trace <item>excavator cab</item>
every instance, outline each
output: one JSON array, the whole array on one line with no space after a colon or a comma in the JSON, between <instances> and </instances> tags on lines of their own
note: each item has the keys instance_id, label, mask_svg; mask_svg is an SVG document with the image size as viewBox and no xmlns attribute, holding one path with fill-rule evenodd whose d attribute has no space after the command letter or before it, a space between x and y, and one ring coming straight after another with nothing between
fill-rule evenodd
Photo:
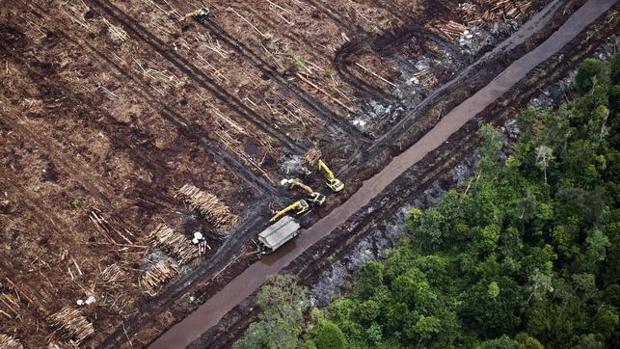
<instances>
[{"instance_id":1,"label":"excavator cab","mask_svg":"<svg viewBox=\"0 0 620 349\"><path fill-rule=\"evenodd\" d=\"M326 201L326 196L320 193L315 191L310 187L302 182L299 178L294 178L292 179L283 179L281 182L282 185L287 186L291 189L298 188L308 194L307 200L314 205L318 206L323 205Z\"/></svg>"},{"instance_id":2,"label":"excavator cab","mask_svg":"<svg viewBox=\"0 0 620 349\"><path fill-rule=\"evenodd\" d=\"M309 193L308 199L311 203L318 206L323 205L326 201L326 196L318 192L314 192L310 194Z\"/></svg>"},{"instance_id":3,"label":"excavator cab","mask_svg":"<svg viewBox=\"0 0 620 349\"><path fill-rule=\"evenodd\" d=\"M290 212L294 212L298 216L302 215L306 213L310 210L310 206L307 201L302 199L295 202L283 209L274 213L273 217L270 220L270 222L275 222Z\"/></svg>"},{"instance_id":4,"label":"excavator cab","mask_svg":"<svg viewBox=\"0 0 620 349\"><path fill-rule=\"evenodd\" d=\"M327 186L333 191L335 192L339 192L343 190L344 188L344 183L337 178L335 176L333 173L325 163L320 158L317 162L317 164L319 171L323 171L325 173L326 181Z\"/></svg>"}]
</instances>

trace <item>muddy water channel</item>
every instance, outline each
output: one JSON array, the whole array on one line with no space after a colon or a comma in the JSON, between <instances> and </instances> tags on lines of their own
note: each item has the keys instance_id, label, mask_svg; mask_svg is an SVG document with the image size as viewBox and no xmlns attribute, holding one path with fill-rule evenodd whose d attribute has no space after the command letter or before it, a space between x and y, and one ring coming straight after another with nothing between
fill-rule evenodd
<instances>
[{"instance_id":1,"label":"muddy water channel","mask_svg":"<svg viewBox=\"0 0 620 349\"><path fill-rule=\"evenodd\" d=\"M487 85L442 118L440 122L416 143L394 159L380 172L365 182L361 188L345 202L311 227L307 229L295 240L286 245L275 253L266 257L252 265L235 278L188 317L174 326L154 342L149 348L183 348L195 340L208 329L216 325L223 316L255 291L273 274L279 272L311 246L343 224L355 213L366 206L375 197L409 168L443 143L455 132L514 86L537 66L558 52L590 24L615 4L617 0L590 0L575 13L545 42L512 64Z\"/></svg>"}]
</instances>

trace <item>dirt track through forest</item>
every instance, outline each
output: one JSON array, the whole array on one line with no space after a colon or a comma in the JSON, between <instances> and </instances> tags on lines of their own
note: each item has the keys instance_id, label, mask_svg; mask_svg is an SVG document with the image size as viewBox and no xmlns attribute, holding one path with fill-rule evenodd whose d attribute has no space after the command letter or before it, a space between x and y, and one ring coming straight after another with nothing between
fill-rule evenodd
<instances>
[{"instance_id":1,"label":"dirt track through forest","mask_svg":"<svg viewBox=\"0 0 620 349\"><path fill-rule=\"evenodd\" d=\"M590 0L575 13L549 38L539 46L512 64L487 85L443 117L439 123L415 144L400 155L396 157L380 172L370 179L348 200L314 225L302 232L299 238L275 253L250 266L189 316L177 324L155 341L149 348L183 348L195 340L208 329L216 325L223 316L255 291L273 274L279 272L307 249L347 221L351 216L366 205L409 168L422 159L431 151L437 148L466 123L480 113L524 78L527 74L558 52L588 26L615 4L617 0Z\"/></svg>"}]
</instances>

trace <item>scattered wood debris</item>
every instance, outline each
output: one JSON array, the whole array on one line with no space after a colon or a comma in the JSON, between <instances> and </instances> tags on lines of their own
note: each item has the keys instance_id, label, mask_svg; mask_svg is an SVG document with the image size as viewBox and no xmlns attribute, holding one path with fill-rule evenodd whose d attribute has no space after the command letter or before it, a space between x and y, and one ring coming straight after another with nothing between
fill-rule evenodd
<instances>
[{"instance_id":1,"label":"scattered wood debris","mask_svg":"<svg viewBox=\"0 0 620 349\"><path fill-rule=\"evenodd\" d=\"M186 237L164 224L160 224L148 235L148 240L152 247L160 249L170 254L174 257L182 264L187 264L199 256L199 250L197 246L192 244Z\"/></svg>"},{"instance_id":2,"label":"scattered wood debris","mask_svg":"<svg viewBox=\"0 0 620 349\"><path fill-rule=\"evenodd\" d=\"M134 242L128 237L133 237L134 235L131 231L126 228L124 223L114 218L110 218L111 222L106 219L100 210L96 208L92 208L89 212L89 218L94 224L98 231L100 231L111 243L118 244L114 237L119 238L123 240L121 243L133 244Z\"/></svg>"},{"instance_id":3,"label":"scattered wood debris","mask_svg":"<svg viewBox=\"0 0 620 349\"><path fill-rule=\"evenodd\" d=\"M302 163L307 166L311 167L311 168L315 166L316 162L322 157L322 153L320 149L316 147L311 147L313 148L308 149L302 157Z\"/></svg>"},{"instance_id":4,"label":"scattered wood debris","mask_svg":"<svg viewBox=\"0 0 620 349\"><path fill-rule=\"evenodd\" d=\"M108 29L108 31L113 42L119 44L125 41L129 37L127 33L120 27L113 24L106 19L104 17L103 20L106 25Z\"/></svg>"},{"instance_id":5,"label":"scattered wood debris","mask_svg":"<svg viewBox=\"0 0 620 349\"><path fill-rule=\"evenodd\" d=\"M23 345L16 339L7 335L3 334L0 334L0 349L23 349Z\"/></svg>"},{"instance_id":6,"label":"scattered wood debris","mask_svg":"<svg viewBox=\"0 0 620 349\"><path fill-rule=\"evenodd\" d=\"M416 77L417 84L418 84L424 88L424 89L429 90L435 87L438 83L438 81L435 75L433 74L428 70L423 70L419 72L414 74L415 79Z\"/></svg>"},{"instance_id":7,"label":"scattered wood debris","mask_svg":"<svg viewBox=\"0 0 620 349\"><path fill-rule=\"evenodd\" d=\"M15 295L11 294L4 293L0 293L0 315L9 319L18 318L20 317L19 313L20 305L18 300Z\"/></svg>"},{"instance_id":8,"label":"scattered wood debris","mask_svg":"<svg viewBox=\"0 0 620 349\"><path fill-rule=\"evenodd\" d=\"M104 282L108 284L112 284L124 278L126 274L125 273L120 267L118 264L112 264L105 268L100 274L100 279Z\"/></svg>"},{"instance_id":9,"label":"scattered wood debris","mask_svg":"<svg viewBox=\"0 0 620 349\"><path fill-rule=\"evenodd\" d=\"M169 261L160 261L150 267L150 269L143 274L140 281L140 285L147 294L154 296L157 292L162 284L175 277L179 272L178 266L177 266Z\"/></svg>"},{"instance_id":10,"label":"scattered wood debris","mask_svg":"<svg viewBox=\"0 0 620 349\"><path fill-rule=\"evenodd\" d=\"M508 19L520 19L530 14L533 8L531 0L475 0L470 3L464 3L459 5L459 9L463 15L464 19L471 24L480 24L486 22L496 22Z\"/></svg>"},{"instance_id":11,"label":"scattered wood debris","mask_svg":"<svg viewBox=\"0 0 620 349\"><path fill-rule=\"evenodd\" d=\"M207 218L212 223L218 228L231 226L236 224L240 220L238 216L231 212L230 208L216 196L212 194L204 192L192 184L186 184L178 190L178 196L182 197L185 201L189 203L191 208L197 210Z\"/></svg>"},{"instance_id":12,"label":"scattered wood debris","mask_svg":"<svg viewBox=\"0 0 620 349\"><path fill-rule=\"evenodd\" d=\"M447 21L438 22L433 25L433 28L448 39L454 41L459 38L461 34L467 30L466 26L460 23L451 20L446 22Z\"/></svg>"},{"instance_id":13,"label":"scattered wood debris","mask_svg":"<svg viewBox=\"0 0 620 349\"><path fill-rule=\"evenodd\" d=\"M81 314L79 310L66 305L59 311L51 315L49 319L52 325L58 329L50 336L50 342L54 342L56 332L60 330L62 339L64 339L72 342L79 346L83 342L94 333L94 326Z\"/></svg>"},{"instance_id":14,"label":"scattered wood debris","mask_svg":"<svg viewBox=\"0 0 620 349\"><path fill-rule=\"evenodd\" d=\"M78 345L74 342L73 341L65 342L60 341L62 342L52 341L54 342L49 342L47 346L47 349L80 349Z\"/></svg>"},{"instance_id":15,"label":"scattered wood debris","mask_svg":"<svg viewBox=\"0 0 620 349\"><path fill-rule=\"evenodd\" d=\"M208 7L204 7L188 13L184 16L183 16L182 20L187 20L191 18L196 20L200 20L208 16L210 12L209 8Z\"/></svg>"}]
</instances>

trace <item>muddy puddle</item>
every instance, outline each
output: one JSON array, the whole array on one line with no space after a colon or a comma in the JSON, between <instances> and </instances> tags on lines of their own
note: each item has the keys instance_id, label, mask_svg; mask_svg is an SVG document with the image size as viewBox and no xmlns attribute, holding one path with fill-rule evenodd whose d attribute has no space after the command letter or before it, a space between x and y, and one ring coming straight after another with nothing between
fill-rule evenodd
<instances>
[{"instance_id":1,"label":"muddy puddle","mask_svg":"<svg viewBox=\"0 0 620 349\"><path fill-rule=\"evenodd\" d=\"M216 325L223 316L259 288L271 275L279 272L307 249L342 225L355 213L366 206L375 197L409 168L446 141L455 132L514 86L532 70L558 52L590 24L615 4L617 0L590 0L575 13L549 38L539 46L512 64L487 85L442 118L440 122L416 143L394 159L380 172L365 182L361 188L345 202L300 235L297 239L286 245L275 253L250 266L189 316L174 326L155 341L149 348L183 348L195 340L208 329ZM528 27L530 34L536 32L541 27Z\"/></svg>"}]
</instances>

